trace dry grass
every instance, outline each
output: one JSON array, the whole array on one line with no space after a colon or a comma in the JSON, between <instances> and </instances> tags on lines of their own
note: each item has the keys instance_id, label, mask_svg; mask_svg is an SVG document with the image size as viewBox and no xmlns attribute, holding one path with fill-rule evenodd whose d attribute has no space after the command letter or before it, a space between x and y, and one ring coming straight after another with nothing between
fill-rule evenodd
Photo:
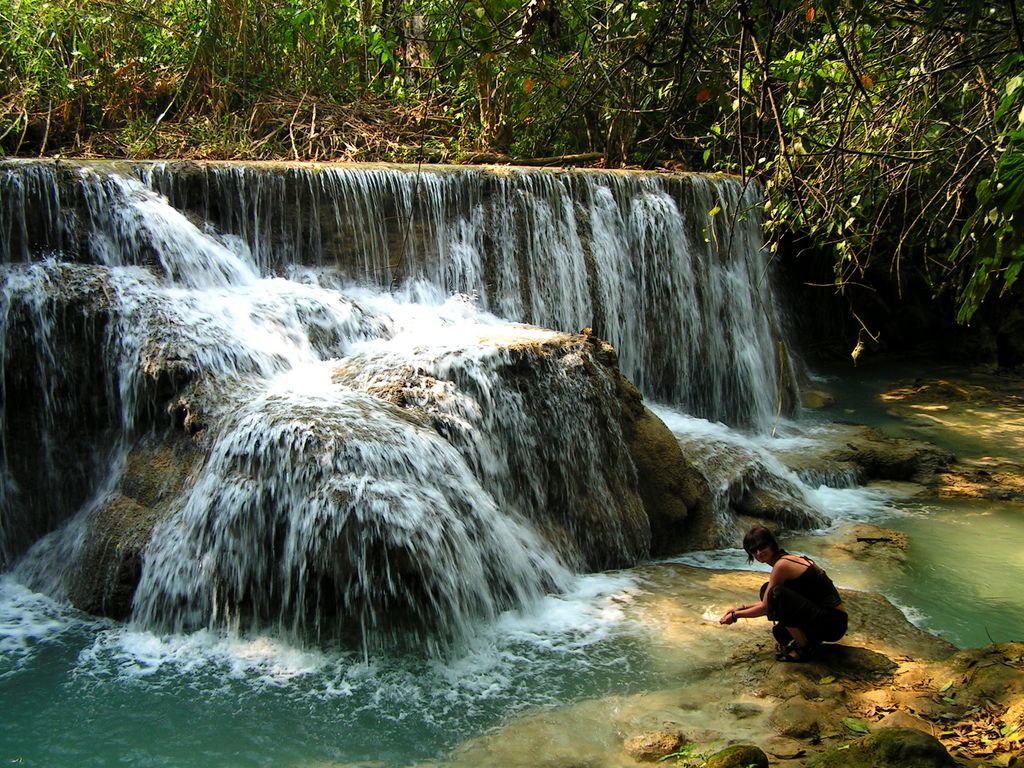
<instances>
[{"instance_id":1,"label":"dry grass","mask_svg":"<svg viewBox=\"0 0 1024 768\"><path fill-rule=\"evenodd\" d=\"M462 153L459 143L466 143L461 128L445 118L427 113L422 105L409 109L370 97L351 104L341 104L306 96L271 95L259 98L247 111L213 114L181 113L165 119L120 119L113 108L104 115L105 126L84 132L74 103L27 114L12 97L0 109L7 136L0 138L7 153L22 156L55 155L82 157L104 157L244 160L446 162L455 161Z\"/></svg>"}]
</instances>

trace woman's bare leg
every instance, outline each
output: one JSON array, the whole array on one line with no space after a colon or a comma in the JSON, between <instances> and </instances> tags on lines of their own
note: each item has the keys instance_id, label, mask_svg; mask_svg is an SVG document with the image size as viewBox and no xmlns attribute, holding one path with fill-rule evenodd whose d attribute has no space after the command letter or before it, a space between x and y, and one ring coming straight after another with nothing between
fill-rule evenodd
<instances>
[{"instance_id":1,"label":"woman's bare leg","mask_svg":"<svg viewBox=\"0 0 1024 768\"><path fill-rule=\"evenodd\" d=\"M809 643L808 639L804 631L795 627L786 627L792 637L795 644L802 648L808 647Z\"/></svg>"}]
</instances>

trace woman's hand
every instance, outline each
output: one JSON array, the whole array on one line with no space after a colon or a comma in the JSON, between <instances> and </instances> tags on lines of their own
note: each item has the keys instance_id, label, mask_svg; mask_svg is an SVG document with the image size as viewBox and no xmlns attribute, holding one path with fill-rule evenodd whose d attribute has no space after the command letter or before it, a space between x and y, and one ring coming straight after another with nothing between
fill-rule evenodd
<instances>
[{"instance_id":1,"label":"woman's hand","mask_svg":"<svg viewBox=\"0 0 1024 768\"><path fill-rule=\"evenodd\" d=\"M723 615L719 620L720 624L728 625L736 622L737 618L735 613L735 609L731 609Z\"/></svg>"}]
</instances>

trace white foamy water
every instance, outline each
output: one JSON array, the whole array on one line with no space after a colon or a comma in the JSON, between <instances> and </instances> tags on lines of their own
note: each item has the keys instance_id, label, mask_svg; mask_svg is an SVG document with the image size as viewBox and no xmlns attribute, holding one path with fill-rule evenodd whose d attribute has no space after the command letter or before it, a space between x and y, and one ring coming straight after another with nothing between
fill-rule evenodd
<instances>
[{"instance_id":1,"label":"white foamy water","mask_svg":"<svg viewBox=\"0 0 1024 768\"><path fill-rule=\"evenodd\" d=\"M625 676L629 661L621 656L621 639L642 635L643 629L627 620L623 611L637 588L624 574L579 577L564 594L548 596L524 610L508 611L489 623L480 623L461 653L444 660L419 656L366 658L339 648L300 648L272 635L241 635L204 630L188 633L161 634L72 616L52 602L5 578L0 584L0 652L4 677L19 673L42 648L62 648L72 680L89 691L118 690L124 695L154 698L191 691L200 696L241 700L268 695L320 712L320 707L330 707L332 721L357 723L364 713L426 735L434 742L456 730L471 729L478 717L490 721L500 713L554 704L586 687L640 683Z\"/></svg>"},{"instance_id":2,"label":"white foamy water","mask_svg":"<svg viewBox=\"0 0 1024 768\"><path fill-rule=\"evenodd\" d=\"M330 640L342 633L368 651L415 637L417 643L444 645L467 635L474 623L563 589L571 569L633 562L645 552L649 531L641 518L555 521L563 534L556 548L544 533L548 510L572 497L617 498L634 481L623 438L613 432L568 452L577 411L614 426L611 377L586 375L580 356L537 360L557 388L538 398L544 384L508 393L504 370L524 361L515 348L561 343L557 333L502 320L478 308L465 296L443 297L421 279L409 281L398 295L353 286L327 269L292 266L290 279L258 275L255 256L240 242L198 226L137 180L82 171L93 253L102 268L50 260L6 269L4 297L14 319L29 305L29 322L44 341L61 330L55 297L82 304L84 343L103 351L100 381L111 403L112 461L104 480L78 490L98 515L117 498L132 442L158 409L181 412L187 428L200 432L207 456L149 538L132 612L134 624L148 629L275 629L291 636ZM75 403L74 350L43 344L37 361L41 380L58 383L41 408L43 444L58 440L65 422L83 418L93 402ZM45 583L47 569L60 574L69 593L77 555L87 550L70 539L88 535L87 514L78 514L79 528L33 551L33 584ZM159 403L160 389L189 382L178 402ZM61 472L60 458L45 455L44 466L54 478ZM547 468L571 460L571 469L554 478ZM5 554L26 546L16 538L3 542Z\"/></svg>"},{"instance_id":3,"label":"white foamy water","mask_svg":"<svg viewBox=\"0 0 1024 768\"><path fill-rule=\"evenodd\" d=\"M57 602L46 596L32 591L7 574L0 575L0 677L9 675L28 662L42 647L57 640L74 628L85 625L95 626L98 622L84 617L71 609L65 604Z\"/></svg>"},{"instance_id":4,"label":"white foamy water","mask_svg":"<svg viewBox=\"0 0 1024 768\"><path fill-rule=\"evenodd\" d=\"M180 169L172 164L68 164L63 176L50 164L6 162L0 171L6 206L0 206L1 245L10 261L37 259L37 252L67 252L80 262L155 266L171 281L194 288L251 283L270 274L289 275L296 266L339 272L347 282L436 296L472 295L481 307L507 319L573 332L590 325L620 351L623 371L651 397L678 403L703 416L764 429L779 409L778 394L796 391L792 374L776 357L785 340L772 289L760 225L761 196L757 187L726 178L638 174L495 171L478 169L405 171L397 169L341 167L268 169L233 165Z\"/></svg>"}]
</instances>

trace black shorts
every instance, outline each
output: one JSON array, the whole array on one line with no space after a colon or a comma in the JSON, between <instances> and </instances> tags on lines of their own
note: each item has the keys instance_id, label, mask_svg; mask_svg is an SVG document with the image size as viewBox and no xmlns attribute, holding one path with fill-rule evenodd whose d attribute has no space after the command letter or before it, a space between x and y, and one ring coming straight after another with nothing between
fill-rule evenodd
<instances>
[{"instance_id":1,"label":"black shorts","mask_svg":"<svg viewBox=\"0 0 1024 768\"><path fill-rule=\"evenodd\" d=\"M789 641L791 635L784 628L799 628L811 642L835 642L845 635L848 627L848 617L845 612L835 608L819 606L802 595L783 585L778 585L768 595L768 618L779 625L772 631L781 644ZM762 596L767 585L762 586Z\"/></svg>"}]
</instances>

